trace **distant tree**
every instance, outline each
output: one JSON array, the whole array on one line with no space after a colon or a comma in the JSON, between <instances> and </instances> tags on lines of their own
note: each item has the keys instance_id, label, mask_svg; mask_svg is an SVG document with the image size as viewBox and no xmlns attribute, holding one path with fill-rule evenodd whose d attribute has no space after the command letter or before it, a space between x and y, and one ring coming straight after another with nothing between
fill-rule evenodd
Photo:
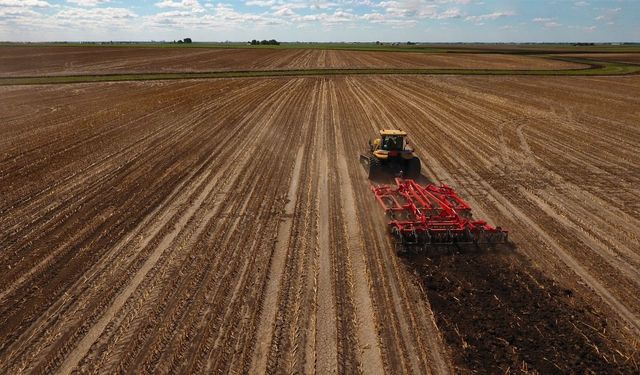
<instances>
[{"instance_id":1,"label":"distant tree","mask_svg":"<svg viewBox=\"0 0 640 375\"><path fill-rule=\"evenodd\" d=\"M178 40L177 43L182 44L183 42L183 40Z\"/></svg>"},{"instance_id":2,"label":"distant tree","mask_svg":"<svg viewBox=\"0 0 640 375\"><path fill-rule=\"evenodd\" d=\"M274 39L268 40L263 40L259 41L254 39L249 42L252 45L281 45L279 44L281 43Z\"/></svg>"},{"instance_id":3,"label":"distant tree","mask_svg":"<svg viewBox=\"0 0 640 375\"><path fill-rule=\"evenodd\" d=\"M185 38L184 41L184 43L192 43L192 39L190 38Z\"/></svg>"},{"instance_id":4,"label":"distant tree","mask_svg":"<svg viewBox=\"0 0 640 375\"><path fill-rule=\"evenodd\" d=\"M380 41L376 41L375 43L376 45L380 45L381 44Z\"/></svg>"}]
</instances>

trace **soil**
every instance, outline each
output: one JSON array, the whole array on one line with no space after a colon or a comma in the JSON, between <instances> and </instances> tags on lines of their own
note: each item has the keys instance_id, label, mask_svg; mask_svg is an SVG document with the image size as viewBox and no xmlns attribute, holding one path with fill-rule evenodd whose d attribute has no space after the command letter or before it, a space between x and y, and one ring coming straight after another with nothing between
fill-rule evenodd
<instances>
[{"instance_id":1,"label":"soil","mask_svg":"<svg viewBox=\"0 0 640 375\"><path fill-rule=\"evenodd\" d=\"M630 374L637 370L637 360L614 350L625 343L612 341L607 332L609 327L607 317L598 312L571 289L563 287L555 281L547 277L512 250L480 251L475 250L447 251L435 256L413 256L408 259L411 268L419 275L435 315L437 324L450 346L458 373L519 373L564 374L569 373L592 374L607 373Z\"/></svg>"},{"instance_id":2,"label":"soil","mask_svg":"<svg viewBox=\"0 0 640 375\"><path fill-rule=\"evenodd\" d=\"M53 47L21 47L0 46L0 77L74 75L132 73L158 73L302 69L397 68L461 68L484 69L560 69L583 68L587 65L559 61L536 57L499 54L442 54L403 52L383 52L309 49L240 49L175 48Z\"/></svg>"},{"instance_id":3,"label":"soil","mask_svg":"<svg viewBox=\"0 0 640 375\"><path fill-rule=\"evenodd\" d=\"M510 77L348 76L341 77L255 78L0 87L0 373L47 372L96 372L347 373L602 372L637 373L640 330L640 189L640 128L640 77ZM422 261L397 257L384 218L358 156L382 127L399 127L409 132L411 144L423 162L424 181L446 182L473 206L474 215L509 230L514 249L496 253L426 255Z\"/></svg>"},{"instance_id":4,"label":"soil","mask_svg":"<svg viewBox=\"0 0 640 375\"><path fill-rule=\"evenodd\" d=\"M600 61L606 61L639 65L640 63L640 53L593 53L589 54L578 54L564 55L570 57L575 57L586 58L595 60Z\"/></svg>"}]
</instances>

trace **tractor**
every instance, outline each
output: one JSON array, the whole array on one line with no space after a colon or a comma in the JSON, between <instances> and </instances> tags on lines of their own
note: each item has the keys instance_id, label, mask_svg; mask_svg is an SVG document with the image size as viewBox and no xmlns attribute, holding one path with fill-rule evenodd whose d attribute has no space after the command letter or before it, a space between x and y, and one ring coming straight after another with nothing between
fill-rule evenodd
<instances>
[{"instance_id":1,"label":"tractor","mask_svg":"<svg viewBox=\"0 0 640 375\"><path fill-rule=\"evenodd\" d=\"M369 140L369 152L365 154L360 155L361 162L368 168L368 174L370 179L374 179L386 175L390 175L411 178L415 178L420 176L421 164L420 160L414 153L407 141L407 133L401 130L387 129L383 129L379 131L380 137L373 141Z\"/></svg>"},{"instance_id":2,"label":"tractor","mask_svg":"<svg viewBox=\"0 0 640 375\"><path fill-rule=\"evenodd\" d=\"M406 140L407 133L401 130L382 129L379 138L369 142L369 152L360 156L362 162L368 166L369 178L375 180L387 173L395 174L395 186L372 184L371 189L388 219L387 225L390 233L394 239L396 250L399 254L443 246L456 246L468 244L479 246L508 243L508 232L500 227L495 227L483 220L474 219L469 204L465 201L448 185L424 184L418 183L415 179L420 176L421 163Z\"/></svg>"}]
</instances>

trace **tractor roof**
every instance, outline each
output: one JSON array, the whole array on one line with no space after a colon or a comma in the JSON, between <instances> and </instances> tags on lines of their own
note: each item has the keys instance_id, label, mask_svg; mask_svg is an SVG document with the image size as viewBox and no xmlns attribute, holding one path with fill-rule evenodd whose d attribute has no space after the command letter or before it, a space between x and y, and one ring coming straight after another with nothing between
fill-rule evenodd
<instances>
[{"instance_id":1,"label":"tractor roof","mask_svg":"<svg viewBox=\"0 0 640 375\"><path fill-rule=\"evenodd\" d=\"M381 129L380 131L380 135L383 136L406 136L407 134L405 131L393 129Z\"/></svg>"}]
</instances>

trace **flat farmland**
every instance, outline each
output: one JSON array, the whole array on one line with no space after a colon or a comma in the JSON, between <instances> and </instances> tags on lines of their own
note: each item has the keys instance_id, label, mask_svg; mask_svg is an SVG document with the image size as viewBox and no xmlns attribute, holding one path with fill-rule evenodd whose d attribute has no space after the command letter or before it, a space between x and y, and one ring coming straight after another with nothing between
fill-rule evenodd
<instances>
[{"instance_id":1,"label":"flat farmland","mask_svg":"<svg viewBox=\"0 0 640 375\"><path fill-rule=\"evenodd\" d=\"M640 53L605 53L607 54L599 53L594 53L590 54L579 54L563 55L566 56L570 56L584 58L592 59L600 61L605 61L622 63L631 64L640 64Z\"/></svg>"},{"instance_id":2,"label":"flat farmland","mask_svg":"<svg viewBox=\"0 0 640 375\"><path fill-rule=\"evenodd\" d=\"M42 372L225 373L472 373L476 372L631 373L639 371L640 287L640 77L547 77L371 76L352 77L252 78L0 87L0 330L0 373ZM511 248L464 251L452 249L398 258L358 155L380 127L405 128L424 165L422 181L446 182L474 206L474 215L510 230Z\"/></svg>"},{"instance_id":3,"label":"flat farmland","mask_svg":"<svg viewBox=\"0 0 640 375\"><path fill-rule=\"evenodd\" d=\"M0 77L42 76L96 74L240 71L302 69L336 69L391 68L405 69L430 68L483 69L570 69L587 67L582 64L553 60L537 57L502 54L428 53L359 51L308 49L257 49L173 48L91 47L21 47L0 46Z\"/></svg>"}]
</instances>

